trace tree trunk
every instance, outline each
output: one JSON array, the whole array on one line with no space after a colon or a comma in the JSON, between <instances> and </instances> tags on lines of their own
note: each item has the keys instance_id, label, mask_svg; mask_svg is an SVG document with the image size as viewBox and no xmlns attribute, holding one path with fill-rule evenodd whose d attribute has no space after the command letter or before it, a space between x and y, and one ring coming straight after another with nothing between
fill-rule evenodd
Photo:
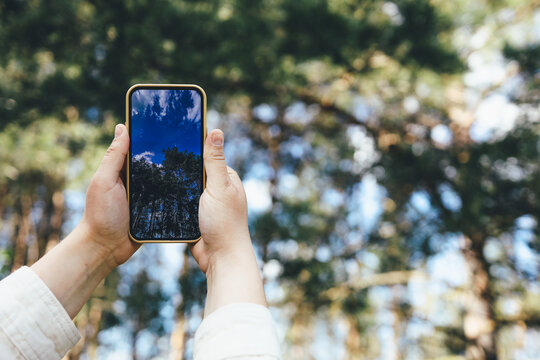
<instances>
[{"instance_id":1,"label":"tree trunk","mask_svg":"<svg viewBox=\"0 0 540 360\"><path fill-rule=\"evenodd\" d=\"M15 247L13 264L11 270L12 272L16 270L25 264L27 246L26 242L29 234L30 226L30 215L32 202L29 196L21 196L20 201L20 207L19 225L17 235L15 241Z\"/></svg>"},{"instance_id":2,"label":"tree trunk","mask_svg":"<svg viewBox=\"0 0 540 360\"><path fill-rule=\"evenodd\" d=\"M401 359L405 358L400 352L400 340L402 333L401 325L402 321L405 316L400 305L401 301L400 300L405 296L400 292L401 286L397 285L391 287L392 291L392 299L391 310L394 315L393 323L394 339L395 346L396 352L394 358L397 359Z\"/></svg>"},{"instance_id":3,"label":"tree trunk","mask_svg":"<svg viewBox=\"0 0 540 360\"><path fill-rule=\"evenodd\" d=\"M170 360L183 360L184 358L185 347L186 339L186 333L185 328L186 326L185 315L179 311L178 312L176 326L171 334L170 341L171 347L171 351L169 357Z\"/></svg>"},{"instance_id":4,"label":"tree trunk","mask_svg":"<svg viewBox=\"0 0 540 360\"><path fill-rule=\"evenodd\" d=\"M176 314L177 320L175 328L172 333L170 339L171 348L170 353L169 360L184 360L185 346L187 340L186 327L186 319L185 315L186 309L184 300L187 295L182 287L181 291L182 293L182 302L178 306L176 310ZM187 274L188 266L188 259L189 257L187 245L184 250L183 257L183 265L180 273L179 278Z\"/></svg>"},{"instance_id":5,"label":"tree trunk","mask_svg":"<svg viewBox=\"0 0 540 360\"><path fill-rule=\"evenodd\" d=\"M138 335L140 328L139 326L136 327L138 328L131 332L131 340L132 346L131 348L132 352L131 359L136 360L138 359L138 356L136 347Z\"/></svg>"},{"instance_id":6,"label":"tree trunk","mask_svg":"<svg viewBox=\"0 0 540 360\"><path fill-rule=\"evenodd\" d=\"M141 210L139 207L140 205L140 201L142 197L142 193L139 193L139 194L136 201L134 202L132 207L137 213L133 222L133 229L135 229L137 224L138 224L142 211Z\"/></svg>"},{"instance_id":7,"label":"tree trunk","mask_svg":"<svg viewBox=\"0 0 540 360\"><path fill-rule=\"evenodd\" d=\"M3 217L5 205L4 206L7 195L7 185L6 187L5 185L0 187L0 228L2 228L3 222Z\"/></svg>"},{"instance_id":8,"label":"tree trunk","mask_svg":"<svg viewBox=\"0 0 540 360\"><path fill-rule=\"evenodd\" d=\"M93 360L98 359L97 354L98 341L97 339L100 327L103 310L102 300L94 297L91 302L91 306L89 312L87 331L86 337L87 339L87 354L89 359ZM103 287L103 283L101 283L100 287Z\"/></svg>"},{"instance_id":9,"label":"tree trunk","mask_svg":"<svg viewBox=\"0 0 540 360\"><path fill-rule=\"evenodd\" d=\"M166 232L167 216L165 200L163 204L162 217L162 219L161 224L162 222L161 231L161 238L164 239L166 235Z\"/></svg>"},{"instance_id":10,"label":"tree trunk","mask_svg":"<svg viewBox=\"0 0 540 360\"><path fill-rule=\"evenodd\" d=\"M365 351L362 346L362 336L358 328L358 323L355 315L346 315L346 322L348 326L347 337L345 341L346 359L362 359Z\"/></svg>"},{"instance_id":11,"label":"tree trunk","mask_svg":"<svg viewBox=\"0 0 540 360\"><path fill-rule=\"evenodd\" d=\"M52 197L52 201L53 209L51 218L50 223L50 231L48 235L45 243L40 251L40 256L47 252L55 246L57 245L60 240L61 229L63 221L63 216L65 208L65 202L63 194L61 191L56 191Z\"/></svg>"},{"instance_id":12,"label":"tree trunk","mask_svg":"<svg viewBox=\"0 0 540 360\"><path fill-rule=\"evenodd\" d=\"M290 352L284 357L294 359L314 359L310 354L309 349L314 339L313 333L314 329L312 321L314 314L313 307L309 301L306 301L303 290L296 288L297 289L292 289L291 302L295 304L295 311L291 319L291 324L288 330L287 337L289 340L291 345Z\"/></svg>"},{"instance_id":13,"label":"tree trunk","mask_svg":"<svg viewBox=\"0 0 540 360\"><path fill-rule=\"evenodd\" d=\"M140 209L135 217L135 219L133 223L133 229L135 229L137 225L140 218L140 214L141 212ZM136 210L136 207L135 208Z\"/></svg>"},{"instance_id":14,"label":"tree trunk","mask_svg":"<svg viewBox=\"0 0 540 360\"><path fill-rule=\"evenodd\" d=\"M53 216L54 209L53 200L53 193L48 192L44 199L46 203L43 207L42 214L39 221L36 225L36 229L38 240L38 250L40 258L45 252L46 244L48 240L51 229L51 220Z\"/></svg>"},{"instance_id":15,"label":"tree trunk","mask_svg":"<svg viewBox=\"0 0 540 360\"><path fill-rule=\"evenodd\" d=\"M29 223L28 228L27 247L26 266L30 266L36 262L39 258L39 240L37 231L36 226L29 216L28 223Z\"/></svg>"},{"instance_id":16,"label":"tree trunk","mask_svg":"<svg viewBox=\"0 0 540 360\"><path fill-rule=\"evenodd\" d=\"M150 237L153 238L154 236L154 231L155 213L155 204L156 200L154 199L152 202L151 214L150 225L150 229L149 234L150 232Z\"/></svg>"},{"instance_id":17,"label":"tree trunk","mask_svg":"<svg viewBox=\"0 0 540 360\"><path fill-rule=\"evenodd\" d=\"M477 233L467 239L469 246L463 253L470 267L472 278L472 290L473 296L471 301L467 304L464 320L464 332L468 342L466 353L468 359L477 360L497 360L496 345L496 325L493 308L493 304L494 298L491 285L492 279L489 270L489 264L485 258L483 252L485 240L481 234Z\"/></svg>"}]
</instances>

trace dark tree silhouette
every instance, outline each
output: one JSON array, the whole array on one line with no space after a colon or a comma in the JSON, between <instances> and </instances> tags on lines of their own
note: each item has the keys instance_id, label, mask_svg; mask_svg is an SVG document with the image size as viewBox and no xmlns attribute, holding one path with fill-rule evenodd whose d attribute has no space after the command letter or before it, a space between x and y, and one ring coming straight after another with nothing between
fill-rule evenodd
<instances>
[{"instance_id":1,"label":"dark tree silhouette","mask_svg":"<svg viewBox=\"0 0 540 360\"><path fill-rule=\"evenodd\" d=\"M200 236L198 224L198 202L202 188L201 175L202 160L200 156L188 151L179 152L177 147L163 149L165 158L162 164L151 163L143 157L133 157L131 167L132 190L130 191L131 223L132 234L139 239L194 239Z\"/></svg>"}]
</instances>

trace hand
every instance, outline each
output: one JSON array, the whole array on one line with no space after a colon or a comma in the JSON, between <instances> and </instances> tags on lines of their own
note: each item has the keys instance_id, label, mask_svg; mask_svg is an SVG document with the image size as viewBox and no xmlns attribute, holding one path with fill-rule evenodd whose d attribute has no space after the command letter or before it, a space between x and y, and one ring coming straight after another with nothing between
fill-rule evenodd
<instances>
[{"instance_id":1,"label":"hand","mask_svg":"<svg viewBox=\"0 0 540 360\"><path fill-rule=\"evenodd\" d=\"M86 206L80 226L85 228L94 243L103 249L103 254L110 254L111 266L115 267L123 263L132 256L135 251L139 248L140 244L131 241L128 236L129 226L129 213L126 190L120 175L124 168L130 141L128 131L124 125L118 124L115 130L115 137L108 149L97 171L91 181L86 196Z\"/></svg>"},{"instance_id":2,"label":"hand","mask_svg":"<svg viewBox=\"0 0 540 360\"><path fill-rule=\"evenodd\" d=\"M214 130L208 135L204 149L204 162L207 175L206 187L200 199L199 214L199 223L202 239L191 248L192 252L202 271L206 273L211 263L220 258L229 256L241 252L252 252L252 247L248 229L247 214L247 201L242 183L237 173L226 165L223 147L224 136L221 130Z\"/></svg>"},{"instance_id":3,"label":"hand","mask_svg":"<svg viewBox=\"0 0 540 360\"><path fill-rule=\"evenodd\" d=\"M199 222L202 239L191 247L192 254L207 277L208 291L205 309L205 316L224 305L235 302L248 302L266 305L263 287L248 229L246 197L242 183L237 173L226 165L224 151L224 134L219 130L214 130L207 137L204 149L204 164L207 176L206 188L200 199L199 214Z\"/></svg>"},{"instance_id":4,"label":"hand","mask_svg":"<svg viewBox=\"0 0 540 360\"><path fill-rule=\"evenodd\" d=\"M137 250L140 245L130 241L128 236L129 214L125 188L120 176L126 157L129 145L129 138L125 125L117 125L115 132L115 137L90 184L87 194L87 200L83 219L69 235L31 267L32 269L50 289L72 318L76 316L95 288L115 267L124 262Z\"/></svg>"}]
</instances>

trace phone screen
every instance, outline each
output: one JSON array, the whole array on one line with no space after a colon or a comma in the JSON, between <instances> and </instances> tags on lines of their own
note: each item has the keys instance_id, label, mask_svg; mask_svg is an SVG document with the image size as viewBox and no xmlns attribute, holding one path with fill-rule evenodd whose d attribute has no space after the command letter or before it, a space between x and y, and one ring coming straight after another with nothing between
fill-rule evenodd
<instances>
[{"instance_id":1,"label":"phone screen","mask_svg":"<svg viewBox=\"0 0 540 360\"><path fill-rule=\"evenodd\" d=\"M130 213L130 234L137 241L180 241L195 240L200 237L198 214L199 199L203 189L203 170L204 108L205 96L203 91L195 86L149 86L139 85L128 92L130 141L128 181Z\"/></svg>"}]
</instances>

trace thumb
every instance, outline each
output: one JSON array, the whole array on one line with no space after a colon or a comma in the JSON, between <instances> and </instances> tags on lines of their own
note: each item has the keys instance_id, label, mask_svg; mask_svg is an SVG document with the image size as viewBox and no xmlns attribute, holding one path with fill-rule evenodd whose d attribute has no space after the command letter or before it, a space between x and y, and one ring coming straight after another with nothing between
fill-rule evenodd
<instances>
[{"instance_id":1,"label":"thumb","mask_svg":"<svg viewBox=\"0 0 540 360\"><path fill-rule=\"evenodd\" d=\"M124 124L117 124L115 130L115 136L99 166L97 173L106 183L115 183L117 180L125 162L129 146L129 134Z\"/></svg>"},{"instance_id":2,"label":"thumb","mask_svg":"<svg viewBox=\"0 0 540 360\"><path fill-rule=\"evenodd\" d=\"M213 130L206 139L204 150L204 164L207 176L207 187L220 189L229 185L230 180L225 160L224 147L224 133L220 130Z\"/></svg>"}]
</instances>

